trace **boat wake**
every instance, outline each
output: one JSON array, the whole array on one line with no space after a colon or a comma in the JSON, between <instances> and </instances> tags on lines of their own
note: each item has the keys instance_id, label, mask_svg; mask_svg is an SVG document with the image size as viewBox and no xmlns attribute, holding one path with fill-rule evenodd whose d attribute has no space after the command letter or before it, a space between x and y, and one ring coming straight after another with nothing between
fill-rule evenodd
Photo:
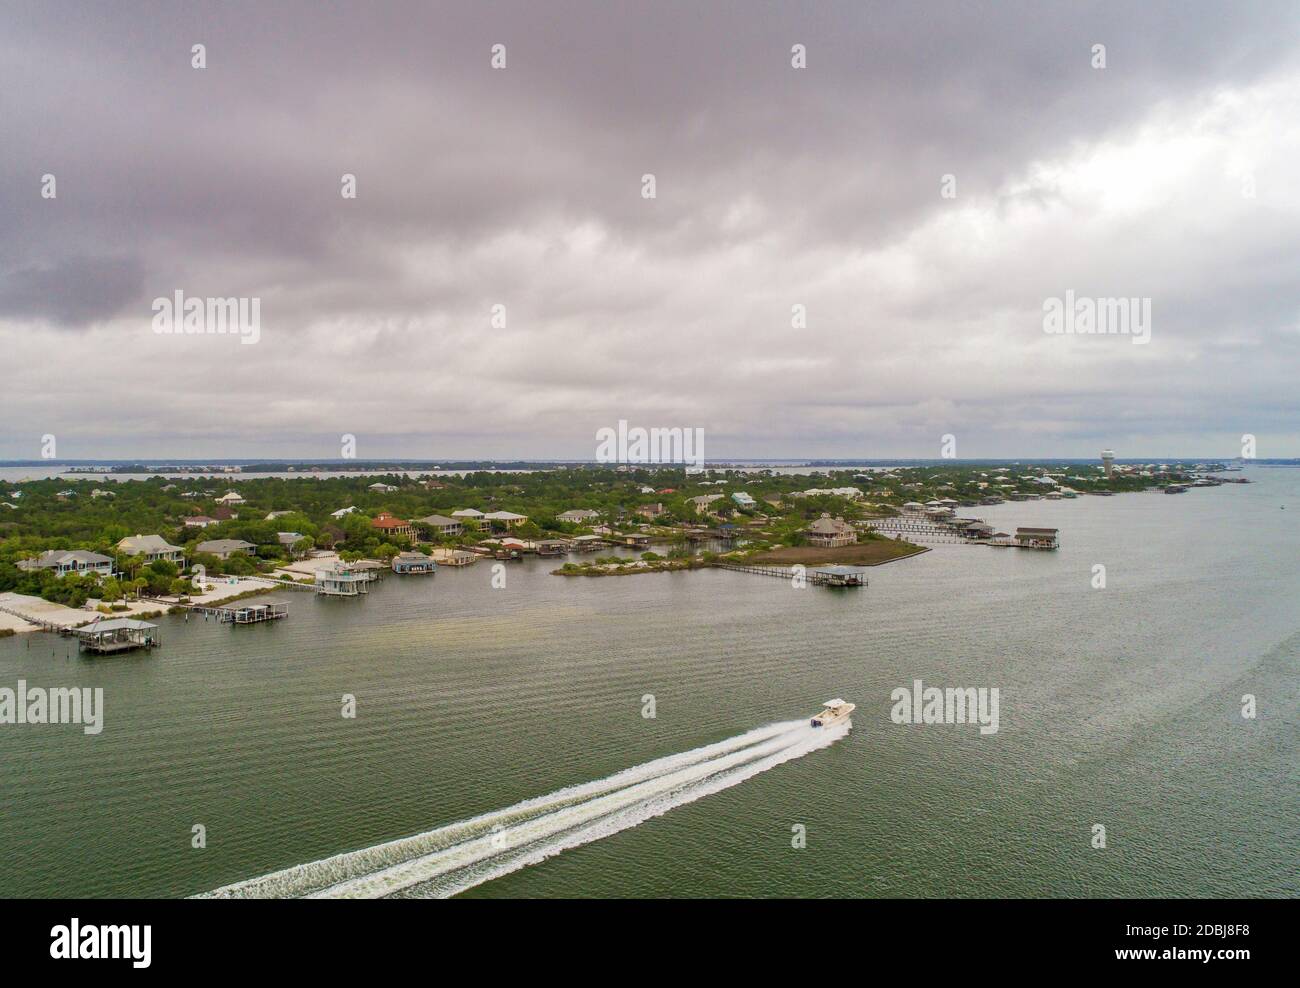
<instances>
[{"instance_id":1,"label":"boat wake","mask_svg":"<svg viewBox=\"0 0 1300 988\"><path fill-rule=\"evenodd\" d=\"M814 729L806 719L772 724L717 743L648 762L597 781L571 787L417 835L307 863L216 889L206 897L233 898L372 898L388 896L447 897L576 847L630 828L670 810L735 785L780 764L833 744L848 732L850 722Z\"/></svg>"}]
</instances>

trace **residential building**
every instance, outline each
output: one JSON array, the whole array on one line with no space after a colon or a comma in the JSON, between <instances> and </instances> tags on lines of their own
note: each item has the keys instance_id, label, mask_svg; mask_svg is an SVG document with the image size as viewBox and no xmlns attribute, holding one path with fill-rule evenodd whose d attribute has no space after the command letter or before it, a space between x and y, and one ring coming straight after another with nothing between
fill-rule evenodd
<instances>
[{"instance_id":1,"label":"residential building","mask_svg":"<svg viewBox=\"0 0 1300 988\"><path fill-rule=\"evenodd\" d=\"M236 506L245 504L246 500L236 492L232 490L215 499L220 503L229 506Z\"/></svg>"},{"instance_id":2,"label":"residential building","mask_svg":"<svg viewBox=\"0 0 1300 988\"><path fill-rule=\"evenodd\" d=\"M236 554L249 555L254 555L257 547L253 543L236 539L218 539L204 541L197 544L194 550L196 554L210 554L215 556L219 559L225 560Z\"/></svg>"},{"instance_id":3,"label":"residential building","mask_svg":"<svg viewBox=\"0 0 1300 988\"><path fill-rule=\"evenodd\" d=\"M167 543L160 535L138 535L124 538L115 545L119 552L132 556L143 556L146 562L162 560L183 564L184 560L184 549Z\"/></svg>"},{"instance_id":4,"label":"residential building","mask_svg":"<svg viewBox=\"0 0 1300 988\"><path fill-rule=\"evenodd\" d=\"M483 515L484 520L494 526L501 526L508 530L529 521L527 516L506 511L495 511Z\"/></svg>"},{"instance_id":5,"label":"residential building","mask_svg":"<svg viewBox=\"0 0 1300 988\"><path fill-rule=\"evenodd\" d=\"M19 561L16 566L21 570L30 572L39 571L51 571L57 576L61 577L70 573L92 573L102 576L113 576L113 559L105 555L85 550L48 550L34 558Z\"/></svg>"},{"instance_id":6,"label":"residential building","mask_svg":"<svg viewBox=\"0 0 1300 988\"><path fill-rule=\"evenodd\" d=\"M463 534L465 529L464 524L461 520L436 514L424 518L414 519L414 524L430 531L435 535L441 537L449 537Z\"/></svg>"},{"instance_id":7,"label":"residential building","mask_svg":"<svg viewBox=\"0 0 1300 988\"><path fill-rule=\"evenodd\" d=\"M594 522L600 517L599 512L589 509L571 509L557 515L557 520L563 522L575 524L589 524Z\"/></svg>"},{"instance_id":8,"label":"residential building","mask_svg":"<svg viewBox=\"0 0 1300 988\"><path fill-rule=\"evenodd\" d=\"M399 536L414 540L416 534L412 524L408 521L397 518L385 510L370 522L373 527L380 530L386 535Z\"/></svg>"},{"instance_id":9,"label":"residential building","mask_svg":"<svg viewBox=\"0 0 1300 988\"><path fill-rule=\"evenodd\" d=\"M186 517L183 522L184 527L189 528L205 528L211 525L219 523L219 520L208 516L200 515Z\"/></svg>"},{"instance_id":10,"label":"residential building","mask_svg":"<svg viewBox=\"0 0 1300 988\"><path fill-rule=\"evenodd\" d=\"M804 533L809 544L821 548L830 548L857 543L857 532L840 517L832 518L827 512L823 514L807 528Z\"/></svg>"}]
</instances>

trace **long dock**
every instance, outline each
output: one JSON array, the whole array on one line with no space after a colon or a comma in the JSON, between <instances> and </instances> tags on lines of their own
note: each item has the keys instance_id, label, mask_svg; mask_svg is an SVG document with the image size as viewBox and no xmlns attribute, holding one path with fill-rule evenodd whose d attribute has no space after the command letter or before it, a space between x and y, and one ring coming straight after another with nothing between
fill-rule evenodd
<instances>
[{"instance_id":1,"label":"long dock","mask_svg":"<svg viewBox=\"0 0 1300 988\"><path fill-rule=\"evenodd\" d=\"M287 603L275 601L267 601L249 604L237 604L222 606L184 605L192 613L202 613L205 617L212 616L222 623L241 624L254 624L288 617Z\"/></svg>"},{"instance_id":2,"label":"long dock","mask_svg":"<svg viewBox=\"0 0 1300 988\"><path fill-rule=\"evenodd\" d=\"M808 583L820 586L866 586L868 582L866 577L858 568L832 566L821 568L805 568L803 576ZM732 571L779 578L789 581L794 580L797 574L793 568L767 565L727 563L714 563L715 567Z\"/></svg>"}]
</instances>

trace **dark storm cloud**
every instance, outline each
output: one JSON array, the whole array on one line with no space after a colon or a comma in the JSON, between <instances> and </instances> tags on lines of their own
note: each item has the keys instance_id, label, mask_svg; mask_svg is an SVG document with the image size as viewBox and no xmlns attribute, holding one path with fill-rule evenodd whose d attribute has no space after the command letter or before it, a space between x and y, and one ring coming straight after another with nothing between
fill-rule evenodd
<instances>
[{"instance_id":1,"label":"dark storm cloud","mask_svg":"<svg viewBox=\"0 0 1300 988\"><path fill-rule=\"evenodd\" d=\"M1300 8L1291 3L423 3L10 3L0 15L0 318L88 327L126 313L147 322L151 298L182 288L193 294L262 296L270 331L251 374L234 368L251 354L208 353L253 389L261 372L295 384L293 368L344 369L353 388L428 394L420 373L520 383L510 400L482 404L475 428L550 441L576 402L594 402L593 413L693 414L743 430L748 388L770 386L776 372L761 360L735 364L733 385L709 372L713 353L734 354L742 326L766 347L780 343L762 324L804 298L818 313L839 359L788 360L784 381L859 402L845 431L873 427L874 409L913 409L917 429L929 429L954 399L995 407L1004 397L972 392L976 353L964 372L914 368L864 397L862 378L945 326L1012 342L1045 295L1109 275L1096 259L1125 236L1061 226L1041 249L982 268L986 244L945 244L933 231L954 205L938 195L940 175L955 174L961 204L987 199L992 223L1011 224L1073 203L1051 179L1025 180L1028 167L1130 136L1164 106L1185 114L1294 71ZM1143 268L1132 294L1178 293L1164 309L1190 341L1238 323L1271 334L1295 323L1294 291L1272 258L1296 245L1293 224L1214 245L1232 286ZM800 400L755 427L803 442L837 427ZM925 276L924 292L875 283L865 261L921 239L930 244L892 274ZM272 420L290 436L302 433L308 405L283 404ZM628 384L649 351L674 361L659 379ZM495 302L510 302L511 329L490 335L482 314ZM659 197L648 204L638 193L642 173L657 175ZM102 333L85 333L85 357L115 345ZM359 199L340 201L341 174L357 175ZM489 68L491 45L508 46L508 70ZM808 69L790 69L792 44L808 46ZM42 174L58 176L58 199L39 197ZM1108 68L1089 66L1092 44L1106 44ZM193 44L206 46L207 68L190 68ZM363 368L379 361L391 376L383 382ZM1176 222L1193 221L1198 205L1184 203ZM179 394L209 399L198 379ZM444 414L432 397L425 419Z\"/></svg>"}]
</instances>

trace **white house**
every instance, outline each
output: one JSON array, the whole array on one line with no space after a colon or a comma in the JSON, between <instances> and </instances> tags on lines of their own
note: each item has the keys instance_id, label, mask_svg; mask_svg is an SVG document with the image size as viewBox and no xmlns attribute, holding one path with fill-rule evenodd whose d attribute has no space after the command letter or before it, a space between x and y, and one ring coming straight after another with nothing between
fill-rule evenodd
<instances>
[{"instance_id":1,"label":"white house","mask_svg":"<svg viewBox=\"0 0 1300 988\"><path fill-rule=\"evenodd\" d=\"M528 521L528 517L523 515L506 511L494 511L484 515L482 518L492 524L499 524L508 530L518 525L524 524Z\"/></svg>"},{"instance_id":2,"label":"white house","mask_svg":"<svg viewBox=\"0 0 1300 988\"><path fill-rule=\"evenodd\" d=\"M358 509L354 506L350 506L348 507L339 509L331 513L331 518L340 519L356 511Z\"/></svg>"},{"instance_id":3,"label":"white house","mask_svg":"<svg viewBox=\"0 0 1300 988\"><path fill-rule=\"evenodd\" d=\"M58 578L71 573L93 573L103 576L111 576L113 572L113 559L105 555L84 550L49 550L32 559L22 560L16 564L19 569L30 572L44 570L53 571Z\"/></svg>"},{"instance_id":4,"label":"white house","mask_svg":"<svg viewBox=\"0 0 1300 988\"><path fill-rule=\"evenodd\" d=\"M230 506L241 505L247 501L235 491L231 490L220 497L216 498L217 502Z\"/></svg>"},{"instance_id":5,"label":"white house","mask_svg":"<svg viewBox=\"0 0 1300 988\"><path fill-rule=\"evenodd\" d=\"M580 524L584 524L595 521L600 517L599 512L591 509L571 509L557 515L557 520L568 523Z\"/></svg>"},{"instance_id":6,"label":"white house","mask_svg":"<svg viewBox=\"0 0 1300 988\"><path fill-rule=\"evenodd\" d=\"M138 535L124 538L115 545L119 551L127 555L144 557L145 561L150 562L165 560L180 564L184 562L184 549L167 543L161 536L155 535Z\"/></svg>"}]
</instances>

